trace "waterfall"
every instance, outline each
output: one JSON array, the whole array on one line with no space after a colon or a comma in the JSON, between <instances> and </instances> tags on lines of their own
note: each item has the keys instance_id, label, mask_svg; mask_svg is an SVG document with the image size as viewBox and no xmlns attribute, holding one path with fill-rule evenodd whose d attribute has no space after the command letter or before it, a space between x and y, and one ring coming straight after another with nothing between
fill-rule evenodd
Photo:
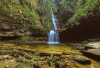
<instances>
[{"instance_id":1,"label":"waterfall","mask_svg":"<svg viewBox=\"0 0 100 68\"><path fill-rule=\"evenodd\" d=\"M57 29L57 27L54 16L53 11L51 9L51 13L52 21L54 26L54 30L50 30L49 35L49 39L48 43L51 44L55 44L59 43L59 35Z\"/></svg>"}]
</instances>

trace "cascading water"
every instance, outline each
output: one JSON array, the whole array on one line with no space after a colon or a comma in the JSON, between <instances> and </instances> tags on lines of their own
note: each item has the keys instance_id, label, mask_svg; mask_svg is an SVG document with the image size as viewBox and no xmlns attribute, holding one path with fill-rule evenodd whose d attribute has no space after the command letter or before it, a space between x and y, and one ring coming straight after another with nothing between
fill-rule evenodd
<instances>
[{"instance_id":1,"label":"cascading water","mask_svg":"<svg viewBox=\"0 0 100 68\"><path fill-rule=\"evenodd\" d=\"M52 21L54 26L54 30L50 30L49 35L49 39L48 43L51 44L55 44L59 43L59 35L57 29L56 23L54 17L53 11L51 9L52 15L51 14L52 18Z\"/></svg>"}]
</instances>

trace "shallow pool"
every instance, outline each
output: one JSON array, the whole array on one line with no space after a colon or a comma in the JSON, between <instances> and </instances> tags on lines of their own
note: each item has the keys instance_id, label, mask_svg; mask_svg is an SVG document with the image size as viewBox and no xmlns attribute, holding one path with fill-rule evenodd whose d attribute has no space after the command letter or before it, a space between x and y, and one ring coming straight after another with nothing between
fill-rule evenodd
<instances>
[{"instance_id":1,"label":"shallow pool","mask_svg":"<svg viewBox=\"0 0 100 68\"><path fill-rule=\"evenodd\" d=\"M73 46L60 44L15 44L18 46L24 46L22 48L33 50L37 50L43 52L57 53L61 54L62 53L65 51L69 52L80 53L80 51L78 50L72 50Z\"/></svg>"}]
</instances>

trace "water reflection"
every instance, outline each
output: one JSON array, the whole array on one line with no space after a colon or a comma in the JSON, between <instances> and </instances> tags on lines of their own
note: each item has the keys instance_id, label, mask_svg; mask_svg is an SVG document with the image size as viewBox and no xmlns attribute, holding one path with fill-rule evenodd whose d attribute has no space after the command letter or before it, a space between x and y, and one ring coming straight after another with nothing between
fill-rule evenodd
<instances>
[{"instance_id":1,"label":"water reflection","mask_svg":"<svg viewBox=\"0 0 100 68\"><path fill-rule=\"evenodd\" d=\"M22 47L26 49L26 46L29 46L28 49L42 51L40 52L45 52L56 53L60 53L60 54L64 51L70 52L79 53L79 50L71 50L72 48L72 46L68 45L54 44L27 44ZM17 46L19 46L23 45L21 44L19 45Z\"/></svg>"}]
</instances>

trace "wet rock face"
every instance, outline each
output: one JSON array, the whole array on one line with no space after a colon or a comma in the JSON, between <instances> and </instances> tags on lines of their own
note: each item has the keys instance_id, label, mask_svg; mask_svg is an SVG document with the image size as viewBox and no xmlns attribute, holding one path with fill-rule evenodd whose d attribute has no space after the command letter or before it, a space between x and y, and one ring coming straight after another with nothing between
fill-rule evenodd
<instances>
[{"instance_id":1,"label":"wet rock face","mask_svg":"<svg viewBox=\"0 0 100 68\"><path fill-rule=\"evenodd\" d=\"M76 55L75 57L74 55L74 60L82 64L91 64L91 63L90 59L84 56Z\"/></svg>"}]
</instances>

